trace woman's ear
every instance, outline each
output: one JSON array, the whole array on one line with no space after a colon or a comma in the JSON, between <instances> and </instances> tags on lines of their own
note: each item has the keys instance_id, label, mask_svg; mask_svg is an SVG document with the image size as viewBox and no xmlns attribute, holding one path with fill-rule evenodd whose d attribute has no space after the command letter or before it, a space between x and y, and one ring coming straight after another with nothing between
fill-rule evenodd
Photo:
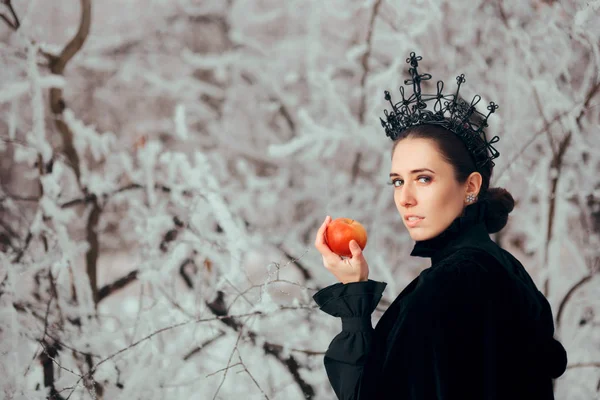
<instances>
[{"instance_id":1,"label":"woman's ear","mask_svg":"<svg viewBox=\"0 0 600 400\"><path fill-rule=\"evenodd\" d=\"M478 172L472 172L467 179L466 184L466 193L469 194L473 194L477 196L479 195L479 193L482 183L482 175Z\"/></svg>"}]
</instances>

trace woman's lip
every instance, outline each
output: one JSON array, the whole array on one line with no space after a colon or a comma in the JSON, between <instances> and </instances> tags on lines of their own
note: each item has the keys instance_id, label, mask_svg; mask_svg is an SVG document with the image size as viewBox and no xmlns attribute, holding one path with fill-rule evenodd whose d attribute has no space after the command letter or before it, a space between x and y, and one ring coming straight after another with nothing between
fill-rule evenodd
<instances>
[{"instance_id":1,"label":"woman's lip","mask_svg":"<svg viewBox=\"0 0 600 400\"><path fill-rule=\"evenodd\" d=\"M418 225L424 218L418 218L420 219L412 220L406 220L406 225L409 227L414 227Z\"/></svg>"}]
</instances>

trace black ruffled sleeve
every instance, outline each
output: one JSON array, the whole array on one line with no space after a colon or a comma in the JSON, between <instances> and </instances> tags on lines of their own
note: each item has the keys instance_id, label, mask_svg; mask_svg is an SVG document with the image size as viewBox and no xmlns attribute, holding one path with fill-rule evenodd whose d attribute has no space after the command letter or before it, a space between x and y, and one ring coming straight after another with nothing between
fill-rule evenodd
<instances>
[{"instance_id":1,"label":"black ruffled sleeve","mask_svg":"<svg viewBox=\"0 0 600 400\"><path fill-rule=\"evenodd\" d=\"M374 330L371 321L371 315L379 302L387 283L370 280L366 281L344 284L338 283L325 288L314 294L313 298L323 312L342 319L342 331L332 340L324 357L324 364L330 382L339 400L352 400L357 398L356 393L366 358L369 351Z\"/></svg>"}]
</instances>

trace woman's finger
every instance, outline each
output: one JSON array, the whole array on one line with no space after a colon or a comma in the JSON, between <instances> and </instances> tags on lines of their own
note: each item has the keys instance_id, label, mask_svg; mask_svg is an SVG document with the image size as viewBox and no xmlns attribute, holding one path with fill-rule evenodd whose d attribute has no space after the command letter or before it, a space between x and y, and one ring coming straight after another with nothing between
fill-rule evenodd
<instances>
[{"instance_id":1,"label":"woman's finger","mask_svg":"<svg viewBox=\"0 0 600 400\"><path fill-rule=\"evenodd\" d=\"M316 236L315 242L315 246L320 250L320 247L325 244L324 239L324 234L327 224L327 218L326 218L318 230Z\"/></svg>"},{"instance_id":2,"label":"woman's finger","mask_svg":"<svg viewBox=\"0 0 600 400\"><path fill-rule=\"evenodd\" d=\"M356 240L352 239L350 242L349 246L352 256L353 259L356 259L362 256L362 250Z\"/></svg>"},{"instance_id":3,"label":"woman's finger","mask_svg":"<svg viewBox=\"0 0 600 400\"><path fill-rule=\"evenodd\" d=\"M327 216L325 220L319 229L315 241L315 246L322 255L326 261L333 261L339 259L339 256L332 252L326 242L325 235L326 230L328 225L331 220L331 216Z\"/></svg>"}]
</instances>

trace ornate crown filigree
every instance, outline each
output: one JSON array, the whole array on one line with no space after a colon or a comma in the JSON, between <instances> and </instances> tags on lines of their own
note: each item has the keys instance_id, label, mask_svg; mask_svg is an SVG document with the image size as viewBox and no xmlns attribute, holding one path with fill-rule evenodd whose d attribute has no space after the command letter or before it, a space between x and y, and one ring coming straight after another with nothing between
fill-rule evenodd
<instances>
[{"instance_id":1,"label":"ornate crown filigree","mask_svg":"<svg viewBox=\"0 0 600 400\"><path fill-rule=\"evenodd\" d=\"M497 158L500 154L492 145L500 140L496 135L488 142L484 130L488 126L487 122L488 118L499 106L491 101L487 107L488 114L484 115L476 110L476 106L482 98L477 94L470 104L458 96L461 85L466 81L463 73L456 78L458 85L455 94L442 94L444 83L440 79L437 83L437 94L421 94L421 82L433 78L429 73L419 74L417 67L422 58L411 51L410 56L406 61L412 66L408 70L412 78L404 81L405 85L413 85L413 93L409 98L405 98L404 86L400 86L399 90L402 98L401 102L393 103L389 92L385 90L385 99L389 101L392 107L392 111L384 110L387 122L380 118L381 123L385 130L387 136L394 140L398 138L401 132L411 127L421 125L439 125L453 132L464 142L478 170L489 162L494 166L493 159ZM427 109L427 102L434 102L433 109Z\"/></svg>"}]
</instances>

